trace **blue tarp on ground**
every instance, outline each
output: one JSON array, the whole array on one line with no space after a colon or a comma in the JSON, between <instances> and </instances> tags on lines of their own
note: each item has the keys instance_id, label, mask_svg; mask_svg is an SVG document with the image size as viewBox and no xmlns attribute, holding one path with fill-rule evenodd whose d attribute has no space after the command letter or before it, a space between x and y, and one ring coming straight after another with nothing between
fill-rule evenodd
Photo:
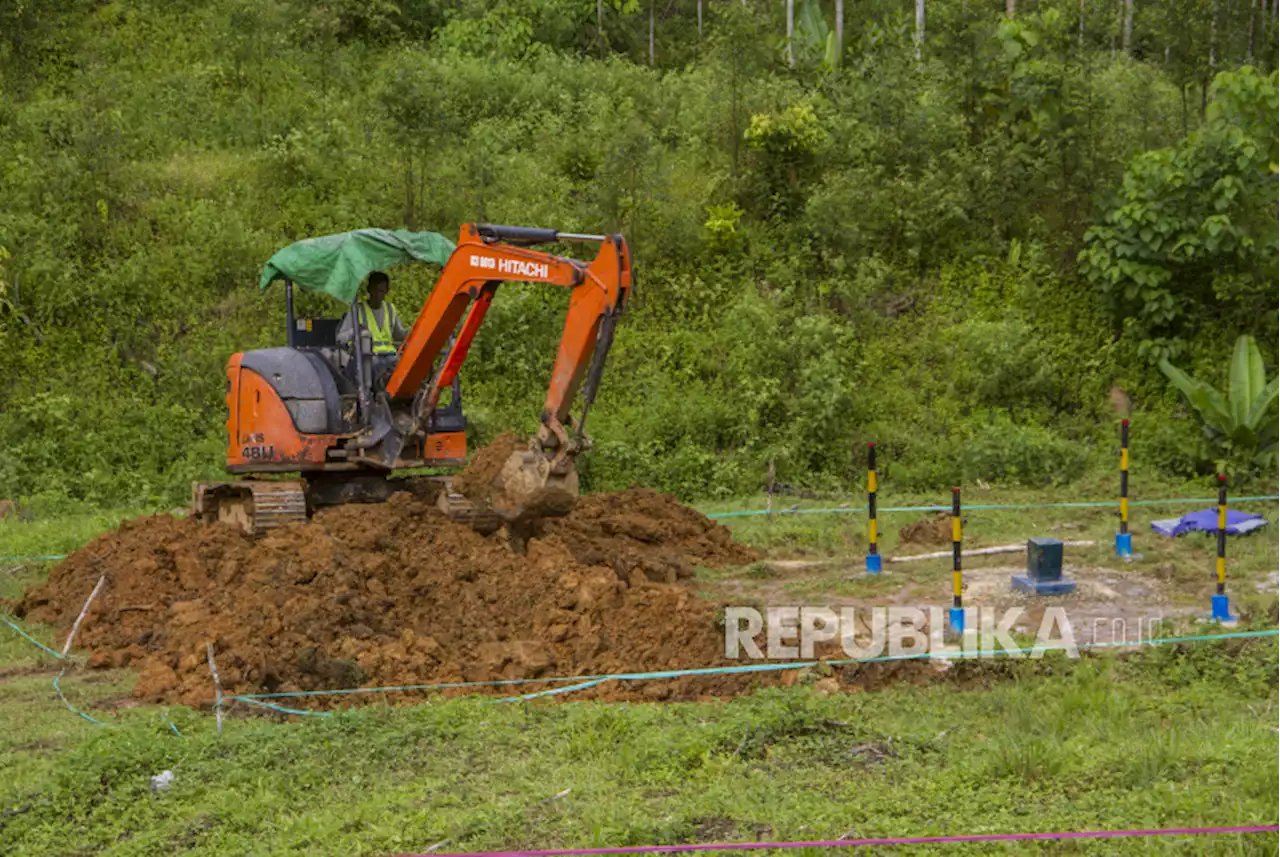
<instances>
[{"instance_id":1,"label":"blue tarp on ground","mask_svg":"<svg viewBox=\"0 0 1280 857\"><path fill-rule=\"evenodd\" d=\"M1218 530L1218 510L1211 508L1200 511L1189 513L1181 517L1153 521L1151 525L1153 531L1172 538L1191 531L1202 531L1216 534ZM1267 521L1260 514L1248 514L1228 509L1226 533L1235 535L1247 533L1267 525Z\"/></svg>"}]
</instances>

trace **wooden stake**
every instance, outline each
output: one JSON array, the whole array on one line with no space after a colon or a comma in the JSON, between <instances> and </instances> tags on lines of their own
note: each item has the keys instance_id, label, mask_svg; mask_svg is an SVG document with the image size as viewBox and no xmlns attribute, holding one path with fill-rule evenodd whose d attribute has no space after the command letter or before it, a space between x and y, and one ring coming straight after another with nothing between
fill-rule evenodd
<instances>
[{"instance_id":1,"label":"wooden stake","mask_svg":"<svg viewBox=\"0 0 1280 857\"><path fill-rule=\"evenodd\" d=\"M215 686L215 705L216 727L217 734L221 736L223 729L223 691L214 658L214 648L212 642L207 642L206 646L208 663Z\"/></svg>"},{"instance_id":2,"label":"wooden stake","mask_svg":"<svg viewBox=\"0 0 1280 857\"><path fill-rule=\"evenodd\" d=\"M1026 550L1026 544L1011 544L978 549L964 550L960 554L966 557L1018 552ZM953 550L948 550L916 555L893 557L888 560L892 563L908 562L927 559L935 559L953 556ZM1063 541L1064 547L1090 547L1095 545L1095 541L1089 540L1081 541Z\"/></svg>"},{"instance_id":3,"label":"wooden stake","mask_svg":"<svg viewBox=\"0 0 1280 857\"><path fill-rule=\"evenodd\" d=\"M104 573L99 579L84 605L71 630L64 644L61 657L66 658L72 646L75 637L93 602L104 585L106 576Z\"/></svg>"}]
</instances>

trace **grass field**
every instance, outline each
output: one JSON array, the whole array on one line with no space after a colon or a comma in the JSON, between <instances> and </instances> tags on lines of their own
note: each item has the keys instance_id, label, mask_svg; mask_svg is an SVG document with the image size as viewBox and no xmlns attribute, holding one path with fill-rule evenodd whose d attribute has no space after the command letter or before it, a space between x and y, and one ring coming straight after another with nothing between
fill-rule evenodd
<instances>
[{"instance_id":1,"label":"grass field","mask_svg":"<svg viewBox=\"0 0 1280 857\"><path fill-rule=\"evenodd\" d=\"M810 680L722 702L650 705L563 701L532 704L430 699L416 706L372 706L326 718L267 718L234 712L220 737L208 712L131 704L131 673L70 671L60 684L71 702L106 724L97 726L69 711L52 689L59 664L6 628L0 632L0 854L384 854L670 843L1262 824L1277 823L1277 646L1274 638L1197 643L1039 660L972 663L963 680L895 686L873 693L826 693ZM767 560L749 567L701 574L708 596L793 604L884 602L945 604L949 595L949 561L892 565L876 579L862 573L865 519L860 515L794 515L726 520L739 538L767 549ZM1043 535L1098 542L1095 547L1068 551L1069 567L1149 580L1173 631L1213 632L1195 621L1212 592L1213 541L1197 535L1169 541L1149 533L1147 522L1198 507L1135 508L1135 562L1117 563L1110 545L1116 522L1110 509L976 510L966 516L966 545L993 545ZM1275 854L1275 833L1167 839L917 846L858 850L858 854ZM1276 537L1265 532L1231 541L1230 591L1244 628L1275 628ZM87 515L0 524L0 555L66 552L117 521L120 515ZM1105 499L1101 483L1062 496L997 489L966 491L966 503L993 504ZM48 571L45 563L0 562L0 597L11 597ZM924 514L887 513L882 520L882 553L925 552L936 547L897 544L897 529ZM973 575L1018 564L1017 554L972 561ZM947 502L941 497L882 496L881 507ZM153 794L149 777L172 769L173 787ZM1161 486L1161 497L1209 495L1180 486ZM762 498L745 498L718 509L762 508ZM51 629L29 626L28 632L52 645ZM1246 507L1276 517L1274 501ZM839 505L820 500L788 500L804 507Z\"/></svg>"}]
</instances>

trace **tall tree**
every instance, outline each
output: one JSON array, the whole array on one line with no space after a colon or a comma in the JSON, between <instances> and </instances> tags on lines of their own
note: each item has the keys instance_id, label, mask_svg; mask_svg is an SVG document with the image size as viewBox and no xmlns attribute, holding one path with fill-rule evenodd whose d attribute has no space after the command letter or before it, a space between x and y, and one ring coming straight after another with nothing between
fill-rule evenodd
<instances>
[{"instance_id":1,"label":"tall tree","mask_svg":"<svg viewBox=\"0 0 1280 857\"><path fill-rule=\"evenodd\" d=\"M651 68L655 63L655 10L656 0L650 0L649 17L649 40L648 44L649 62Z\"/></svg>"},{"instance_id":2,"label":"tall tree","mask_svg":"<svg viewBox=\"0 0 1280 857\"><path fill-rule=\"evenodd\" d=\"M922 49L925 38L925 0L916 0L915 55L917 62L921 61L922 53Z\"/></svg>"},{"instance_id":3,"label":"tall tree","mask_svg":"<svg viewBox=\"0 0 1280 857\"><path fill-rule=\"evenodd\" d=\"M697 20L698 34L701 39L703 32L703 5L702 0L697 0Z\"/></svg>"},{"instance_id":4,"label":"tall tree","mask_svg":"<svg viewBox=\"0 0 1280 857\"><path fill-rule=\"evenodd\" d=\"M1005 0L1005 16L1010 19L1014 18L1016 11L1016 0Z\"/></svg>"},{"instance_id":5,"label":"tall tree","mask_svg":"<svg viewBox=\"0 0 1280 857\"><path fill-rule=\"evenodd\" d=\"M1208 63L1211 75L1213 70L1216 66L1217 38L1217 33L1218 15L1219 7L1218 0L1214 0L1211 4L1210 34L1209 45L1209 56ZM1204 111L1204 103L1207 92L1207 83L1202 86L1202 115Z\"/></svg>"},{"instance_id":6,"label":"tall tree","mask_svg":"<svg viewBox=\"0 0 1280 857\"><path fill-rule=\"evenodd\" d=\"M788 65L793 68L795 64L794 46L793 44L794 28L794 0L785 0L786 12L786 54Z\"/></svg>"},{"instance_id":7,"label":"tall tree","mask_svg":"<svg viewBox=\"0 0 1280 857\"><path fill-rule=\"evenodd\" d=\"M839 65L842 61L844 42L844 19L843 0L835 0L835 27L836 49L836 64Z\"/></svg>"},{"instance_id":8,"label":"tall tree","mask_svg":"<svg viewBox=\"0 0 1280 857\"><path fill-rule=\"evenodd\" d=\"M1132 34L1133 24L1133 4L1134 0L1123 0L1122 43L1122 51L1127 54L1131 53Z\"/></svg>"},{"instance_id":9,"label":"tall tree","mask_svg":"<svg viewBox=\"0 0 1280 857\"><path fill-rule=\"evenodd\" d=\"M1250 5L1246 64L1252 64L1254 55L1255 35L1255 16L1257 0L1250 0Z\"/></svg>"}]
</instances>

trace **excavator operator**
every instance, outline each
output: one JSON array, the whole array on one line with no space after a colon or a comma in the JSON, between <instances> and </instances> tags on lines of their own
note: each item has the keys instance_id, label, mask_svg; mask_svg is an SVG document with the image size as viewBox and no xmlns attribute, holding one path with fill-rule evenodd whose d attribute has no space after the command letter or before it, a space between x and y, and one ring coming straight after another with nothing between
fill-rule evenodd
<instances>
[{"instance_id":1,"label":"excavator operator","mask_svg":"<svg viewBox=\"0 0 1280 857\"><path fill-rule=\"evenodd\" d=\"M402 342L409 331L403 324L393 304L386 299L390 289L389 277L383 271L374 271L368 277L367 292L369 297L354 304L342 321L337 334L338 343L345 345L352 343L354 339L355 320L353 316L358 316L361 328L369 332L372 346L372 376L375 388L382 390L395 367L397 359L397 343Z\"/></svg>"}]
</instances>

